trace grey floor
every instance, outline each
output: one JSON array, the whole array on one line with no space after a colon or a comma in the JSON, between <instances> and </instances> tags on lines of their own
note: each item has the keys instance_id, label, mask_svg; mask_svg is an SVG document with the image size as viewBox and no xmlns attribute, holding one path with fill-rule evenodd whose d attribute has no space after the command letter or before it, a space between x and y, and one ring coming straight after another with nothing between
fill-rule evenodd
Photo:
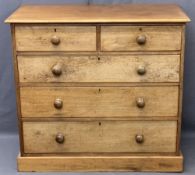
<instances>
[{"instance_id":1,"label":"grey floor","mask_svg":"<svg viewBox=\"0 0 195 175\"><path fill-rule=\"evenodd\" d=\"M122 175L131 174L135 175L148 174L159 174L163 175L164 174L169 175L180 174L182 173L133 173L135 172L127 173L118 173L114 172L112 173L19 173L17 172L16 163L16 159L18 152L19 148L18 137L17 135L9 134L0 134L0 175L26 175L30 174L29 175L33 174L33 175L37 174L46 175L56 175L64 174L71 175L90 174L99 175L97 174L105 175L103 174L110 175L116 175L120 174ZM182 151L184 155L185 159L185 163L184 168L185 166L184 173L181 175L195 175L195 134L189 133L185 133L182 137Z\"/></svg>"}]
</instances>

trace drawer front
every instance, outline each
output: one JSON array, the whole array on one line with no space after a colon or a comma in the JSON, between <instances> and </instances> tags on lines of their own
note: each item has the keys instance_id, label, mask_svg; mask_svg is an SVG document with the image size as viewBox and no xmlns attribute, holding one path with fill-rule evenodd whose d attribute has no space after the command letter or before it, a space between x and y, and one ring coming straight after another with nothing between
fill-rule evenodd
<instances>
[{"instance_id":1,"label":"drawer front","mask_svg":"<svg viewBox=\"0 0 195 175\"><path fill-rule=\"evenodd\" d=\"M98 152L151 152L176 152L176 139L177 125L176 121L99 121L77 122L65 122L62 121L58 122L23 122L24 153L50 153L91 152L89 153Z\"/></svg>"},{"instance_id":2,"label":"drawer front","mask_svg":"<svg viewBox=\"0 0 195 175\"><path fill-rule=\"evenodd\" d=\"M19 51L96 51L96 27L94 26L44 26L24 25L18 26L17 25L15 29L16 41L16 50Z\"/></svg>"},{"instance_id":3,"label":"drawer front","mask_svg":"<svg viewBox=\"0 0 195 175\"><path fill-rule=\"evenodd\" d=\"M181 48L181 34L182 30L181 26L102 26L101 29L101 50L104 51L161 51L180 50Z\"/></svg>"},{"instance_id":4,"label":"drawer front","mask_svg":"<svg viewBox=\"0 0 195 175\"><path fill-rule=\"evenodd\" d=\"M100 56L85 56L47 55L40 56L18 56L18 62L20 82L179 82L179 75L180 55L127 55L113 56L115 55L107 56L104 55Z\"/></svg>"},{"instance_id":5,"label":"drawer front","mask_svg":"<svg viewBox=\"0 0 195 175\"><path fill-rule=\"evenodd\" d=\"M162 86L164 87L20 87L21 105L22 117L137 117L142 116L149 117L153 116L158 117L168 116L175 117L177 116L178 104L178 86L168 87Z\"/></svg>"}]
</instances>

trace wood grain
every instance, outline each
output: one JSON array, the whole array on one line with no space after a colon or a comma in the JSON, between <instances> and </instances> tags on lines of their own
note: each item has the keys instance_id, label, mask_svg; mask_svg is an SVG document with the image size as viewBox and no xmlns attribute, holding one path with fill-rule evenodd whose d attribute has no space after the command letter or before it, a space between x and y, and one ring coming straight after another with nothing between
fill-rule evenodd
<instances>
[{"instance_id":1,"label":"wood grain","mask_svg":"<svg viewBox=\"0 0 195 175\"><path fill-rule=\"evenodd\" d=\"M153 116L157 117L170 116L177 116L178 106L178 87L176 86L169 87L163 86L165 87L21 87L20 89L21 103L22 117L126 117ZM59 110L54 108L54 102L56 98L60 98L63 102L63 108ZM139 97L143 97L145 101L145 107L140 109L136 105L136 99Z\"/></svg>"},{"instance_id":2,"label":"wood grain","mask_svg":"<svg viewBox=\"0 0 195 175\"><path fill-rule=\"evenodd\" d=\"M17 113L18 129L19 135L20 149L19 147L21 155L23 155L24 150L23 139L23 130L21 118L21 110L20 95L19 78L19 74L17 58L16 46L15 33L15 25L13 24L11 24L11 30L12 42L12 46L13 52L12 50L13 55L12 62L13 60L14 76L16 92L16 99Z\"/></svg>"},{"instance_id":3,"label":"wood grain","mask_svg":"<svg viewBox=\"0 0 195 175\"><path fill-rule=\"evenodd\" d=\"M96 171L124 171L138 171L169 172L179 172L183 171L183 157L181 153L179 156L163 156L159 155L155 156L119 156L121 155L115 156L108 156L110 155L104 156L64 156L66 157L58 156L53 156L23 157L19 156L17 160L18 160L18 171L35 171L39 172L46 171Z\"/></svg>"},{"instance_id":4,"label":"wood grain","mask_svg":"<svg viewBox=\"0 0 195 175\"><path fill-rule=\"evenodd\" d=\"M12 39L17 96L17 101L21 156L18 157L18 171L143 171L174 172L183 170L183 157L180 152L180 141L183 83L184 41L185 23L191 21L178 5L170 4L125 4L119 5L26 5L19 8L5 22L12 23ZM52 75L51 69L56 64L61 65L62 73L59 77ZM58 132L63 133L66 141L62 144L56 144L55 137ZM144 98L145 104L144 108L138 108L135 101L139 97ZM55 109L54 102L59 97L63 102L63 109ZM136 38L140 35L146 36L146 43L142 45L137 44ZM144 143L140 144L136 143L135 134L144 134ZM146 75L138 75L136 71L139 65L146 67ZM59 45L52 44L50 39L55 36L61 40Z\"/></svg>"},{"instance_id":5,"label":"wood grain","mask_svg":"<svg viewBox=\"0 0 195 175\"><path fill-rule=\"evenodd\" d=\"M45 52L39 51L34 52L34 51L23 52L21 51L17 51L17 55L20 56L37 56L48 55L52 55L54 56L59 55L64 56L62 55L73 56L77 55L82 56L110 56L115 55L113 56L122 55L142 55L180 55L181 53L181 51L147 51L148 52L142 51L136 51L124 52L118 51L112 52L102 52L97 50L96 52L92 51L80 51L76 52L72 51L61 52L55 51L49 51Z\"/></svg>"},{"instance_id":6,"label":"wood grain","mask_svg":"<svg viewBox=\"0 0 195 175\"><path fill-rule=\"evenodd\" d=\"M116 23L124 23L128 22L133 23L162 23L181 22L179 23L189 22L190 20L189 18L178 5L174 4L131 4L103 5L89 5L91 6L83 5L64 5L26 5L21 7L14 12L5 22L10 23L111 23L115 22Z\"/></svg>"},{"instance_id":7,"label":"wood grain","mask_svg":"<svg viewBox=\"0 0 195 175\"><path fill-rule=\"evenodd\" d=\"M179 92L179 96L178 113L178 124L177 141L177 155L179 155L180 151L180 146L181 140L180 142L181 137L181 133L182 117L182 111L183 95L183 86L184 70L184 63L185 41L185 25L183 25L182 30L182 38L181 49L182 47L180 58L181 63L180 68L180 81Z\"/></svg>"},{"instance_id":8,"label":"wood grain","mask_svg":"<svg viewBox=\"0 0 195 175\"><path fill-rule=\"evenodd\" d=\"M66 83L61 82L43 83L35 83L23 82L18 85L21 87L130 87L141 86L145 87L150 86L150 87L161 86L177 86L181 83L179 82L168 82L162 83L156 82L151 83L149 82L143 83L145 82L140 83L140 82L131 83L127 82L126 83L122 82L121 83L115 82L104 83L92 82L91 83L87 82L88 83L80 82L64 82Z\"/></svg>"},{"instance_id":9,"label":"wood grain","mask_svg":"<svg viewBox=\"0 0 195 175\"><path fill-rule=\"evenodd\" d=\"M180 60L179 55L131 55L103 56L84 56L48 55L41 55L37 56L31 55L33 56L18 56L18 64L19 68L20 82L38 82L42 83L49 82L94 82L94 83L101 82L161 82L179 82L179 72ZM59 65L62 72L61 76L56 76L52 73L52 69L54 65ZM139 66L144 66L146 70L146 75L140 75L136 72Z\"/></svg>"},{"instance_id":10,"label":"wood grain","mask_svg":"<svg viewBox=\"0 0 195 175\"><path fill-rule=\"evenodd\" d=\"M39 122L46 121L50 122L57 121L75 121L79 122L86 121L101 121L99 120L108 121L106 120L113 121L132 121L136 120L147 121L178 121L178 117L176 116L165 116L161 117L151 116L144 117L146 116L136 116L134 117L32 117L27 117L21 118L22 121L27 122L31 121L32 122Z\"/></svg>"},{"instance_id":11,"label":"wood grain","mask_svg":"<svg viewBox=\"0 0 195 175\"><path fill-rule=\"evenodd\" d=\"M101 29L101 50L104 51L161 51L180 50L181 48L181 33L182 29L181 26L102 26ZM140 45L136 42L136 38L141 35L147 36L146 37L146 43L142 45Z\"/></svg>"},{"instance_id":12,"label":"wood grain","mask_svg":"<svg viewBox=\"0 0 195 175\"><path fill-rule=\"evenodd\" d=\"M15 31L16 39L16 50L19 51L96 51L96 27L94 26L56 26L52 25L48 26L42 25L16 25ZM60 38L60 44L58 45L54 45L51 43L51 39L54 35Z\"/></svg>"},{"instance_id":13,"label":"wood grain","mask_svg":"<svg viewBox=\"0 0 195 175\"><path fill-rule=\"evenodd\" d=\"M177 122L175 121L116 121L82 122L57 122L23 122L24 138L24 147L25 153L44 153L77 152L91 152L89 153L98 152L164 152L175 152L176 148L176 144ZM58 133L64 134L65 142L62 144L60 144L55 141L55 138ZM135 136L138 134L142 134L144 137L144 143L140 144L136 143Z\"/></svg>"}]
</instances>

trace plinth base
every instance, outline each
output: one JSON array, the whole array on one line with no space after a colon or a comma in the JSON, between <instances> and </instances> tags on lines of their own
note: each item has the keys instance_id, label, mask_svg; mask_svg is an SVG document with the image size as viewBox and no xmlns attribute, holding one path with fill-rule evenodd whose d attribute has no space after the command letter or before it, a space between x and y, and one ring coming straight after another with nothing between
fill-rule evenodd
<instances>
[{"instance_id":1,"label":"plinth base","mask_svg":"<svg viewBox=\"0 0 195 175\"><path fill-rule=\"evenodd\" d=\"M181 153L179 156L167 156L161 155L147 156L143 155L139 156L44 156L22 157L19 155L17 159L18 163L18 171L25 172L40 172L63 171L84 172L94 171L98 172L115 171L134 171L167 172L183 172L183 157Z\"/></svg>"}]
</instances>

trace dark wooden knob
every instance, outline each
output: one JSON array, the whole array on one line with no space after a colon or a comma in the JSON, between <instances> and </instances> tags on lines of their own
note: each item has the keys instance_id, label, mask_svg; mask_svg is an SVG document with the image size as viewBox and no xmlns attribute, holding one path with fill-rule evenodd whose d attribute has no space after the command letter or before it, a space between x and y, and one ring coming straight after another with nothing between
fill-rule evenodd
<instances>
[{"instance_id":1,"label":"dark wooden knob","mask_svg":"<svg viewBox=\"0 0 195 175\"><path fill-rule=\"evenodd\" d=\"M136 39L137 43L140 45L144 45L146 42L146 36L144 35L139 35Z\"/></svg>"},{"instance_id":2,"label":"dark wooden knob","mask_svg":"<svg viewBox=\"0 0 195 175\"><path fill-rule=\"evenodd\" d=\"M145 104L144 98L140 97L136 99L136 103L138 108L144 108Z\"/></svg>"},{"instance_id":3,"label":"dark wooden knob","mask_svg":"<svg viewBox=\"0 0 195 175\"><path fill-rule=\"evenodd\" d=\"M137 72L139 75L144 75L146 73L146 69L145 66L141 65L139 67L138 65Z\"/></svg>"},{"instance_id":4,"label":"dark wooden knob","mask_svg":"<svg viewBox=\"0 0 195 175\"><path fill-rule=\"evenodd\" d=\"M54 102L54 107L57 109L61 109L63 106L63 101L60 99L56 99Z\"/></svg>"},{"instance_id":5,"label":"dark wooden knob","mask_svg":"<svg viewBox=\"0 0 195 175\"><path fill-rule=\"evenodd\" d=\"M61 144L64 143L64 135L61 133L59 133L57 134L55 139L57 143Z\"/></svg>"},{"instance_id":6,"label":"dark wooden knob","mask_svg":"<svg viewBox=\"0 0 195 175\"><path fill-rule=\"evenodd\" d=\"M62 68L61 64L57 64L52 67L52 71L53 75L58 76L60 76L62 73Z\"/></svg>"},{"instance_id":7,"label":"dark wooden knob","mask_svg":"<svg viewBox=\"0 0 195 175\"><path fill-rule=\"evenodd\" d=\"M51 41L52 44L55 45L59 45L60 43L60 38L57 36L52 36Z\"/></svg>"},{"instance_id":8,"label":"dark wooden knob","mask_svg":"<svg viewBox=\"0 0 195 175\"><path fill-rule=\"evenodd\" d=\"M144 136L141 134L137 134L135 137L136 142L140 144L144 142Z\"/></svg>"}]
</instances>

